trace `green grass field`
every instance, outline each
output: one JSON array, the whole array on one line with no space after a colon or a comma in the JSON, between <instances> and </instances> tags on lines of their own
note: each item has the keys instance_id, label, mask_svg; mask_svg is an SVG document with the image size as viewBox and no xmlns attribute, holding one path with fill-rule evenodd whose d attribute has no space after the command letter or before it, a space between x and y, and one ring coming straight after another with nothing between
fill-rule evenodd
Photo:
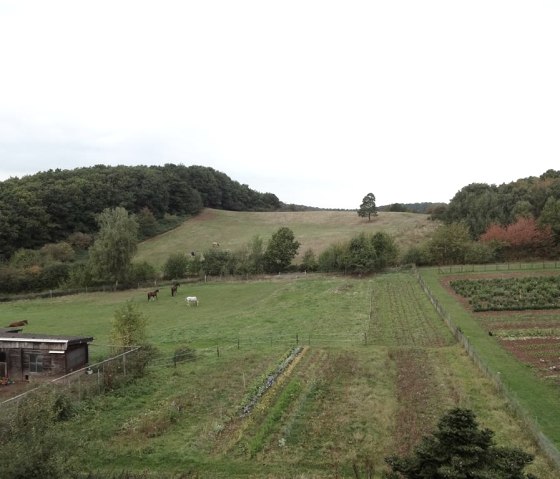
<instances>
[{"instance_id":1,"label":"green grass field","mask_svg":"<svg viewBox=\"0 0 560 479\"><path fill-rule=\"evenodd\" d=\"M481 374L454 339L411 273L389 273L365 279L318 275L280 276L269 280L182 284L176 297L163 288L157 301L148 302L144 290L110 293L95 293L40 300L26 300L0 304L0 315L5 323L28 318L27 332L92 335L95 339L90 349L95 360L108 352L110 326L115 309L127 301L133 301L148 319L148 338L161 351L145 377L132 385L84 403L79 415L62 425L77 446L71 457L82 470L120 472L124 470L149 471L154 477L181 473L203 478L311 478L354 477L353 465L364 471L366 460L374 464L376 478L380 478L386 454L409 452L421 436L430 432L442 413L452 406L472 407L482 425L495 431L498 444L520 447L537 455L530 471L542 479L559 477L536 448L527 432L489 380ZM305 349L296 362L266 394L247 418L238 416L245 396L297 344ZM197 360L173 366L172 352L188 345L197 351ZM182 299L187 295L197 295L201 306L189 308ZM531 390L535 378L526 374L521 386Z\"/></svg>"},{"instance_id":2,"label":"green grass field","mask_svg":"<svg viewBox=\"0 0 560 479\"><path fill-rule=\"evenodd\" d=\"M397 244L403 251L429 237L438 224L429 220L426 214L382 212L370 222L359 217L355 211L316 211L294 212L237 212L209 209L205 209L202 213L188 220L179 227L165 234L141 243L135 261L146 261L160 268L171 253L180 252L188 254L193 251L202 252L212 247L213 242L218 242L221 248L234 251L242 248L257 234L266 242L279 227L288 226L293 230L296 240L300 242L299 257L310 247L317 256L330 245L347 240L361 232L375 232L383 231L393 236Z\"/></svg>"}]
</instances>

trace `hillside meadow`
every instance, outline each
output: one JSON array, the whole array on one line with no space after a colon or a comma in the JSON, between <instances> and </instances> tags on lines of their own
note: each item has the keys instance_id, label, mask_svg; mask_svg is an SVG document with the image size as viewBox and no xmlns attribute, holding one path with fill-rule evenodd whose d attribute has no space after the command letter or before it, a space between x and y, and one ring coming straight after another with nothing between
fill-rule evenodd
<instances>
[{"instance_id":1,"label":"hillside meadow","mask_svg":"<svg viewBox=\"0 0 560 479\"><path fill-rule=\"evenodd\" d=\"M0 316L4 322L29 319L26 332L93 335L92 358L97 360L109 352L111 323L115 309L130 300L146 316L148 339L160 351L145 377L129 386L82 403L77 416L61 425L74 446L69 453L69 462L83 471L99 471L118 474L127 469L152 477L245 478L353 478L357 469L363 477L371 464L374 477L381 478L385 455L410 452L422 435L430 432L443 412L456 405L473 409L482 425L494 431L497 444L521 447L537 456L528 470L542 479L552 479L559 476L535 446L526 429L491 382L474 365L434 309L411 272L381 274L364 279L319 275L284 275L264 280L181 284L178 297L163 288L157 301L147 302L145 290L85 294L56 298L0 303ZM247 416L240 415L249 396L295 346L303 349ZM186 346L196 350L196 360L173 365L173 352ZM466 316L460 320L473 336L484 336ZM187 295L198 295L201 305L188 307L183 298ZM523 376L526 388L532 388L532 376ZM437 284L437 274L427 278ZM453 297L445 296L450 308Z\"/></svg>"},{"instance_id":2,"label":"hillside meadow","mask_svg":"<svg viewBox=\"0 0 560 479\"><path fill-rule=\"evenodd\" d=\"M254 236L259 235L266 242L279 227L286 226L292 229L296 240L301 243L298 256L293 260L297 263L307 249L311 249L317 255L333 244L347 240L361 232L372 233L383 231L394 237L396 243L403 251L429 237L438 225L425 214L394 212L381 212L370 220L359 217L355 211L311 211L289 212L235 212L205 208L203 212L189 219L177 228L141 243L135 258L136 261L146 261L161 268L171 253L182 252L188 254L192 252L202 252L213 247L214 242L219 243L221 248L234 251L243 248Z\"/></svg>"}]
</instances>

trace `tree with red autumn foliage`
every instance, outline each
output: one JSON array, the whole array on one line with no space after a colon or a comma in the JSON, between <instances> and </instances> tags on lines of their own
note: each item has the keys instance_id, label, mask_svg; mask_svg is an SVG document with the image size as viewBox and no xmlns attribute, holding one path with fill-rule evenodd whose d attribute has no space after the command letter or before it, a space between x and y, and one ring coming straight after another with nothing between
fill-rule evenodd
<instances>
[{"instance_id":1,"label":"tree with red autumn foliage","mask_svg":"<svg viewBox=\"0 0 560 479\"><path fill-rule=\"evenodd\" d=\"M500 246L506 256L511 257L519 257L539 255L543 256L547 256L547 249L551 249L554 243L553 234L550 226L544 226L540 227L534 218L523 217L519 217L516 222L507 226L503 226L496 224L492 224L488 228L480 237L480 241L486 243L494 243Z\"/></svg>"}]
</instances>

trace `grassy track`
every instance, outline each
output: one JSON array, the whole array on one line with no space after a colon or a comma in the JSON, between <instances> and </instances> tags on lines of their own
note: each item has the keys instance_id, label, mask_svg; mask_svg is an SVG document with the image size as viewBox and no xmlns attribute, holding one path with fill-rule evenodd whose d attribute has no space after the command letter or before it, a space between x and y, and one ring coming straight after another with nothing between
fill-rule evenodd
<instances>
[{"instance_id":1,"label":"grassy track","mask_svg":"<svg viewBox=\"0 0 560 479\"><path fill-rule=\"evenodd\" d=\"M163 290L158 301L147 302L144 290L0 303L0 316L6 320L30 319L29 332L93 335L98 344L107 344L113 311L126 300L135 302L148 317L148 337L162 351L146 377L127 388L92 400L75 419L64 424L65 432L79 444L72 457L83 469L119 472L123 470L150 471L156 476L189 472L203 478L291 477L310 478L353 477L352 465L364 470L366 462L372 463L379 479L386 454L411 450L418 438L432 429L441 413L452 406L472 407L485 427L493 428L500 443L536 452L533 444L489 380L482 376L452 337L410 274L394 273L361 280L344 277L303 276L262 281L181 285L178 298ZM297 342L306 350L264 397L250 417L241 418L239 412L246 394ZM198 360L172 367L171 357L175 348L187 345L196 348ZM531 470L542 479L558 478L539 453ZM189 293L201 299L199 307L188 307L182 299Z\"/></svg>"},{"instance_id":2,"label":"grassy track","mask_svg":"<svg viewBox=\"0 0 560 479\"><path fill-rule=\"evenodd\" d=\"M176 229L140 244L136 257L136 261L147 261L157 267L162 266L172 252L183 252L188 254L192 251L202 252L211 248L213 242L219 242L221 248L233 250L241 249L257 234L266 242L279 227L288 226L293 230L296 238L301 244L299 251L300 256L310 247L317 255L332 244L346 240L361 232L376 232L383 231L394 236L396 243L405 250L413 244L420 242L429 236L437 226L435 222L428 220L428 215L410 213L382 212L370 222L359 217L355 211L263 212L235 212L207 209L199 215L188 220Z\"/></svg>"}]
</instances>

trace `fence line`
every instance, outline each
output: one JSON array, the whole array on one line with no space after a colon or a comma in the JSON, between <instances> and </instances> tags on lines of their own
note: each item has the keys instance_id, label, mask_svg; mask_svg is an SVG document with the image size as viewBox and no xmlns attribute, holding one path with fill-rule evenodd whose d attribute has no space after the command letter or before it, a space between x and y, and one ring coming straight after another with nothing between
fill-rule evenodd
<instances>
[{"instance_id":1,"label":"fence line","mask_svg":"<svg viewBox=\"0 0 560 479\"><path fill-rule=\"evenodd\" d=\"M492 381L496 388L505 398L517 416L524 424L528 428L539 447L556 467L560 470L560 452L556 445L541 431L537 422L527 414L515 396L515 393L506 386L499 375L489 368L476 351L474 347L458 326L453 321L450 315L441 305L435 297L416 268L412 268L417 280L425 293L440 316L448 326L455 337L465 350L470 358L484 375Z\"/></svg>"},{"instance_id":2,"label":"fence line","mask_svg":"<svg viewBox=\"0 0 560 479\"><path fill-rule=\"evenodd\" d=\"M556 261L543 261L541 262L523 262L482 264L460 265L455 265L439 266L437 271L441 274L459 273L468 272L485 272L512 271L559 269L560 263Z\"/></svg>"},{"instance_id":3,"label":"fence line","mask_svg":"<svg viewBox=\"0 0 560 479\"><path fill-rule=\"evenodd\" d=\"M18 293L4 294L0 295L0 302L4 302L15 301L25 299L32 299L49 298L66 296L86 293L103 292L111 292L133 290L145 288L150 289L166 286L171 286L175 281L169 281L156 280L147 282L138 282L134 284L119 284L87 286L65 289L52 289L31 293ZM182 279L182 283L198 282L200 280Z\"/></svg>"},{"instance_id":4,"label":"fence line","mask_svg":"<svg viewBox=\"0 0 560 479\"><path fill-rule=\"evenodd\" d=\"M239 275L208 275L187 277L170 280L160 278L148 281L142 281L131 283L109 284L85 286L65 289L51 289L39 291L31 293L4 293L0 294L0 302L6 302L27 299L50 298L86 293L103 292L110 292L134 290L146 288L151 290L155 288L170 286L178 282L182 285L191 284L204 284L210 282L214 283L233 282L243 282L249 280L273 280L282 279L292 276L296 278L306 276L311 273L286 273L282 274L254 274L249 276Z\"/></svg>"},{"instance_id":5,"label":"fence line","mask_svg":"<svg viewBox=\"0 0 560 479\"><path fill-rule=\"evenodd\" d=\"M367 332L357 332L348 334L326 333L291 333L257 336L232 336L224 337L216 336L190 340L189 343L197 342L206 345L195 349L196 351L210 354L233 349L240 349L244 344L257 345L281 345L296 346L301 345L343 343L367 344ZM109 366L113 366L120 360L117 369L111 369L110 373L119 375L126 376L126 357L140 349L138 346L130 350L59 377L42 382L37 386L18 395L0 402L0 409L9 407L17 403L26 396L50 385L62 385L67 387L72 396L79 400L96 392L100 392L106 386ZM148 365L173 365L180 360L181 354L152 359Z\"/></svg>"},{"instance_id":6,"label":"fence line","mask_svg":"<svg viewBox=\"0 0 560 479\"><path fill-rule=\"evenodd\" d=\"M90 397L99 394L127 376L126 365L126 358L138 351L140 347L136 347L132 349L119 354L115 356L56 378L43 382L36 387L6 400L0 402L0 410L3 412L0 415L0 426L4 425L17 413L20 401L31 395L53 385L64 388L65 392L69 394L73 399L80 401L86 397Z\"/></svg>"}]
</instances>

